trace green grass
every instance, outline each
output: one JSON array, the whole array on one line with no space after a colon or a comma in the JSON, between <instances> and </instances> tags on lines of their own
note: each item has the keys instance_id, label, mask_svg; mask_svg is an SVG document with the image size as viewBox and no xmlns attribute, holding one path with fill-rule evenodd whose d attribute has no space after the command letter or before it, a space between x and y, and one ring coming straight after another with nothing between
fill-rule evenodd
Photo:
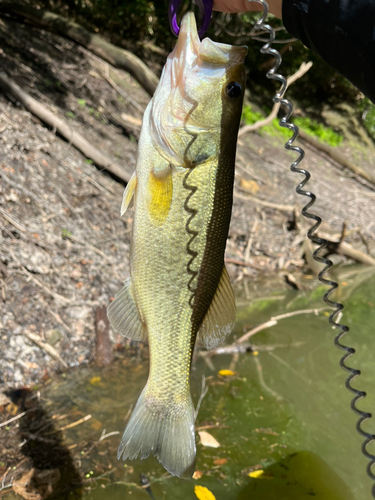
<instances>
[{"instance_id":1,"label":"green grass","mask_svg":"<svg viewBox=\"0 0 375 500\"><path fill-rule=\"evenodd\" d=\"M327 127L313 119L306 117L296 117L293 121L297 126L308 134L334 147L340 145L343 139L343 136L339 135L331 128ZM274 119L270 125L268 125L261 130L270 135L281 135L286 138L291 138L291 131L284 127L280 127L278 119ZM253 124L259 120L264 119L264 117L261 113L253 111L250 106L246 105L243 109L242 116L242 120L247 124ZM375 131L375 106L374 108L374 133Z\"/></svg>"},{"instance_id":2,"label":"green grass","mask_svg":"<svg viewBox=\"0 0 375 500\"><path fill-rule=\"evenodd\" d=\"M361 106L361 111L363 112L364 116L363 122L367 130L371 137L375 140L375 106L369 99L365 98L364 98Z\"/></svg>"}]
</instances>

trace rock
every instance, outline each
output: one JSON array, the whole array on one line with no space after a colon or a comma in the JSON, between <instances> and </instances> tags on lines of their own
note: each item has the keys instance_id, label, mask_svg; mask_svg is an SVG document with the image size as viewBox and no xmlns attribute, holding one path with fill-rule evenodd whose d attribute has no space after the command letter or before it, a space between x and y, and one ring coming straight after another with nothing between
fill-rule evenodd
<instances>
[{"instance_id":1,"label":"rock","mask_svg":"<svg viewBox=\"0 0 375 500\"><path fill-rule=\"evenodd\" d=\"M74 306L67 309L67 315L74 319L82 319L84 320L88 318L92 311L90 307L84 306Z\"/></svg>"},{"instance_id":2,"label":"rock","mask_svg":"<svg viewBox=\"0 0 375 500\"><path fill-rule=\"evenodd\" d=\"M62 336L61 332L57 329L51 329L45 332L45 338L48 344L52 345L50 346L55 346L59 341L62 337Z\"/></svg>"}]
</instances>

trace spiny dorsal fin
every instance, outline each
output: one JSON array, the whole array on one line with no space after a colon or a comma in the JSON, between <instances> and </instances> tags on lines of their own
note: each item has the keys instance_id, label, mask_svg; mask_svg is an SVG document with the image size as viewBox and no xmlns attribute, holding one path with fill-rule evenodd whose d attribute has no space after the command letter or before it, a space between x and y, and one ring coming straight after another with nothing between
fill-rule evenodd
<instances>
[{"instance_id":1,"label":"spiny dorsal fin","mask_svg":"<svg viewBox=\"0 0 375 500\"><path fill-rule=\"evenodd\" d=\"M235 299L233 291L227 271L224 265L220 281L213 299L200 328L198 334L198 338L207 349L211 349L221 344L231 332L235 323L236 312Z\"/></svg>"},{"instance_id":2,"label":"spiny dorsal fin","mask_svg":"<svg viewBox=\"0 0 375 500\"><path fill-rule=\"evenodd\" d=\"M127 209L131 207L131 203L133 199L135 192L137 184L137 179L136 172L134 172L127 185L124 192L123 197L121 208L121 217L125 213Z\"/></svg>"},{"instance_id":3,"label":"spiny dorsal fin","mask_svg":"<svg viewBox=\"0 0 375 500\"><path fill-rule=\"evenodd\" d=\"M147 334L146 329L139 316L138 310L133 295L131 278L128 278L125 282L124 286L116 296L114 300L108 308L107 315L112 328L117 332L132 340L143 341L147 339Z\"/></svg>"}]
</instances>

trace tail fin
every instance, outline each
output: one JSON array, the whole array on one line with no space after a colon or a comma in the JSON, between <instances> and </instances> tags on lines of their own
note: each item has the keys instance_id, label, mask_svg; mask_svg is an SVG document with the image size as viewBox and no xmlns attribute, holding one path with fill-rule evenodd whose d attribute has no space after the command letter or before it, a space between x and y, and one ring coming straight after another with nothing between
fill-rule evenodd
<instances>
[{"instance_id":1,"label":"tail fin","mask_svg":"<svg viewBox=\"0 0 375 500\"><path fill-rule=\"evenodd\" d=\"M152 452L168 472L179 477L191 477L195 467L195 456L196 452L194 426L194 408L190 397L184 408L176 404L159 408L154 406L155 401L147 401L145 394L145 388L140 396L123 435L118 451L118 459L134 459L138 457L145 460Z\"/></svg>"}]
</instances>

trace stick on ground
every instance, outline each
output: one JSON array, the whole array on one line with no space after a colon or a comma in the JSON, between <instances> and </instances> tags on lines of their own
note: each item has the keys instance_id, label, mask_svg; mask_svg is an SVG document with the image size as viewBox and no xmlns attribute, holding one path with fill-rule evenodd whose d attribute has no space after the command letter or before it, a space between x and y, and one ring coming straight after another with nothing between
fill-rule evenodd
<instances>
[{"instance_id":1,"label":"stick on ground","mask_svg":"<svg viewBox=\"0 0 375 500\"><path fill-rule=\"evenodd\" d=\"M91 159L99 167L104 169L123 181L127 183L131 176L119 166L119 161L106 155L101 152L79 133L73 130L69 124L61 117L59 117L57 111L51 112L43 105L24 91L10 78L4 72L0 72L0 86L18 100L26 109L39 118L45 123L53 128L87 157Z\"/></svg>"}]
</instances>

